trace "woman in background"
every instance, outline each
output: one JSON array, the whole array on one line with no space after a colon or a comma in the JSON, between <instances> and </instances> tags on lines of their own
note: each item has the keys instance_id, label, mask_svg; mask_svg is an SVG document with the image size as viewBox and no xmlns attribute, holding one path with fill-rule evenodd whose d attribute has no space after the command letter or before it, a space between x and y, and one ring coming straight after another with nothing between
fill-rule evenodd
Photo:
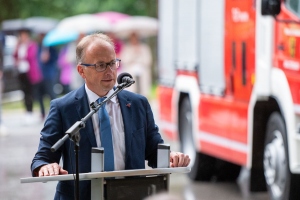
<instances>
[{"instance_id":1,"label":"woman in background","mask_svg":"<svg viewBox=\"0 0 300 200\"><path fill-rule=\"evenodd\" d=\"M41 113L41 118L44 119L45 115L45 110L43 102L41 90L42 84L42 79L43 79L38 63L38 59L37 54L38 50L38 46L30 37L30 30L26 29L19 30L19 41L15 50L14 55L16 63L17 68L19 73L18 77L20 82L21 88L24 94L24 103L26 110L26 122L29 123L33 122L33 107L34 95L38 100L40 105Z\"/></svg>"},{"instance_id":2,"label":"woman in background","mask_svg":"<svg viewBox=\"0 0 300 200\"><path fill-rule=\"evenodd\" d=\"M152 64L152 54L149 46L145 43L141 42L137 34L133 32L130 36L128 43L127 42L122 50L120 58L122 62L122 71L130 73L133 77L136 83L130 86L127 90L141 94L144 96L149 97L151 89L152 82L151 78L152 76L152 72L151 68Z\"/></svg>"}]
</instances>

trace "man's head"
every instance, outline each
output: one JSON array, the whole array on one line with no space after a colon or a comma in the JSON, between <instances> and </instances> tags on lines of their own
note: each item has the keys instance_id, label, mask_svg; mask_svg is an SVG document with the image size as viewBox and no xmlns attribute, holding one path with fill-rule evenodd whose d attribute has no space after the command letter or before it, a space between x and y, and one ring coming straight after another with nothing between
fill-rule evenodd
<instances>
[{"instance_id":1,"label":"man's head","mask_svg":"<svg viewBox=\"0 0 300 200\"><path fill-rule=\"evenodd\" d=\"M85 81L88 88L98 95L101 96L105 96L108 92L108 91L112 89L115 84L117 76L117 69L114 70L107 66L105 70L100 72L96 70L94 66L84 66L87 64L93 65L94 64L109 63L116 60L116 56L114 48L114 45L111 39L107 36L101 33L96 33L94 34L83 37L77 45L76 51L77 69L78 72Z\"/></svg>"}]
</instances>

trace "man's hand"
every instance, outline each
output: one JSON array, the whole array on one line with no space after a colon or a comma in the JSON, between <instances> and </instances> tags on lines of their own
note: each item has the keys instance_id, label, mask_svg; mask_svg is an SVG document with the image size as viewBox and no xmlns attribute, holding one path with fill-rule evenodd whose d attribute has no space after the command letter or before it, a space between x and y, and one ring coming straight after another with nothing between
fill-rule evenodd
<instances>
[{"instance_id":1,"label":"man's hand","mask_svg":"<svg viewBox=\"0 0 300 200\"><path fill-rule=\"evenodd\" d=\"M60 166L56 163L50 163L52 164L48 164L41 167L40 168L38 171L38 175L39 177L46 176L50 176L61 175L68 174L68 171L65 170Z\"/></svg>"},{"instance_id":2,"label":"man's hand","mask_svg":"<svg viewBox=\"0 0 300 200\"><path fill-rule=\"evenodd\" d=\"M189 165L190 161L190 160L189 156L184 154L180 152L171 152L170 155L170 167L185 167Z\"/></svg>"}]
</instances>

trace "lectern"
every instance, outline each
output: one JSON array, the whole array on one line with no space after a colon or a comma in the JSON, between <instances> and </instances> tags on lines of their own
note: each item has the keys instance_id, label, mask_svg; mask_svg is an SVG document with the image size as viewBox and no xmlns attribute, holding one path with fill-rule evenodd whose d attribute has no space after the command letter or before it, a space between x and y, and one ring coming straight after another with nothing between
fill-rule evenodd
<instances>
[{"instance_id":1,"label":"lectern","mask_svg":"<svg viewBox=\"0 0 300 200\"><path fill-rule=\"evenodd\" d=\"M128 170L105 172L103 171L104 167L104 152L103 148L92 148L92 168L90 173L83 173L79 174L79 180L91 180L91 200L108 200L135 199L139 200L161 191L168 191L169 187L169 175L173 173L189 173L191 168L187 167L169 168L169 158L170 146L166 144L159 144L158 149L158 168L152 169L148 169ZM65 181L74 180L74 174L69 174L67 175L63 175L43 177L37 177L21 178L21 183L45 182L52 181Z\"/></svg>"}]
</instances>

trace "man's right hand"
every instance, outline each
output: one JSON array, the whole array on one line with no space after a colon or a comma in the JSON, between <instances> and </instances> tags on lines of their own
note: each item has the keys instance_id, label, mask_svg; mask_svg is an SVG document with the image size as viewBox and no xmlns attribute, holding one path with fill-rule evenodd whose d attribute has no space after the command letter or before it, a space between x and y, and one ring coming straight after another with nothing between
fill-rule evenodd
<instances>
[{"instance_id":1,"label":"man's right hand","mask_svg":"<svg viewBox=\"0 0 300 200\"><path fill-rule=\"evenodd\" d=\"M52 164L43 165L38 171L38 175L39 177L46 176L50 176L61 175L68 174L68 171L65 170L60 166L56 163L50 163Z\"/></svg>"}]
</instances>

